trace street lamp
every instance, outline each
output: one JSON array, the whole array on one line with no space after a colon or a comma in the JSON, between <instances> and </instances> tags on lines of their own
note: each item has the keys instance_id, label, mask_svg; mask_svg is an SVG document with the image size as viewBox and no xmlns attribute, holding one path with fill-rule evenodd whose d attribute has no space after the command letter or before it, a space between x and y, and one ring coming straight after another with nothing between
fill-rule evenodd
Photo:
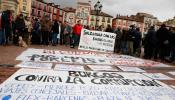
<instances>
[{"instance_id":1,"label":"street lamp","mask_svg":"<svg viewBox=\"0 0 175 100\"><path fill-rule=\"evenodd\" d=\"M98 17L101 11L103 6L102 5L99 0L94 6L94 9L96 13L96 23L95 27L97 30L98 26L97 24L98 18Z\"/></svg>"}]
</instances>

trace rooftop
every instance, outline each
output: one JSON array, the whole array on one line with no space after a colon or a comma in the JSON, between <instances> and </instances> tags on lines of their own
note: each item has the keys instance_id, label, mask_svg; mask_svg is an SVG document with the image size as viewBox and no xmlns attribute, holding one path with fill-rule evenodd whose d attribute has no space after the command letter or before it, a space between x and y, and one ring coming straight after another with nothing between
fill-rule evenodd
<instances>
[{"instance_id":1,"label":"rooftop","mask_svg":"<svg viewBox=\"0 0 175 100\"><path fill-rule=\"evenodd\" d=\"M106 13L102 12L100 12L99 16L102 16L109 17L113 18L114 17ZM96 11L95 10L91 10L91 15L96 15Z\"/></svg>"}]
</instances>

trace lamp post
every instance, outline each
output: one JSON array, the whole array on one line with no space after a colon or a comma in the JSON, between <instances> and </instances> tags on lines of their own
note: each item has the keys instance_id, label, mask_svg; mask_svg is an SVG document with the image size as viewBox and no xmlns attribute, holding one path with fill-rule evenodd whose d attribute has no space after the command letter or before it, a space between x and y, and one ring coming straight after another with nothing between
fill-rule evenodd
<instances>
[{"instance_id":1,"label":"lamp post","mask_svg":"<svg viewBox=\"0 0 175 100\"><path fill-rule=\"evenodd\" d=\"M102 5L99 0L94 6L94 9L96 13L96 20L95 29L99 28L98 27L97 22L99 21L98 18L99 15L101 11L103 6Z\"/></svg>"}]
</instances>

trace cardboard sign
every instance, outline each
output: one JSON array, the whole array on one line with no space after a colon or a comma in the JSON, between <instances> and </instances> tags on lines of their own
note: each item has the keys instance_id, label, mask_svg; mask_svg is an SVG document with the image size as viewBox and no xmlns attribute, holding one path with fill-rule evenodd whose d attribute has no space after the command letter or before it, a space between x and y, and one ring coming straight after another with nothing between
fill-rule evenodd
<instances>
[{"instance_id":1,"label":"cardboard sign","mask_svg":"<svg viewBox=\"0 0 175 100\"><path fill-rule=\"evenodd\" d=\"M81 34L80 42L79 44L79 48L77 49L86 50L96 51L105 52L113 52L114 50L114 46L115 42L116 34L112 33L97 31L91 31L86 29L82 29Z\"/></svg>"},{"instance_id":2,"label":"cardboard sign","mask_svg":"<svg viewBox=\"0 0 175 100\"><path fill-rule=\"evenodd\" d=\"M21 63L16 65L15 67L26 68L33 68L46 69L51 69L52 67L52 63L48 63L34 62L21 62Z\"/></svg>"},{"instance_id":3,"label":"cardboard sign","mask_svg":"<svg viewBox=\"0 0 175 100\"><path fill-rule=\"evenodd\" d=\"M0 100L149 100L175 100L175 90L163 83L149 78L141 74L137 73L133 73L111 72L96 72L74 71L59 71L47 70L27 69L21 69L18 71L3 83L0 87Z\"/></svg>"},{"instance_id":4,"label":"cardboard sign","mask_svg":"<svg viewBox=\"0 0 175 100\"><path fill-rule=\"evenodd\" d=\"M131 72L145 72L145 71L139 68L135 67L122 66L116 66L119 68L124 71Z\"/></svg>"},{"instance_id":5,"label":"cardboard sign","mask_svg":"<svg viewBox=\"0 0 175 100\"><path fill-rule=\"evenodd\" d=\"M144 75L149 77L153 79L162 80L174 80L174 78L169 77L161 73L143 73Z\"/></svg>"},{"instance_id":6,"label":"cardboard sign","mask_svg":"<svg viewBox=\"0 0 175 100\"><path fill-rule=\"evenodd\" d=\"M56 64L56 67L55 65L54 70L65 71L84 71L84 66L80 65L75 65L61 64Z\"/></svg>"},{"instance_id":7,"label":"cardboard sign","mask_svg":"<svg viewBox=\"0 0 175 100\"><path fill-rule=\"evenodd\" d=\"M105 65L107 66L103 65L87 65L88 67L94 71L118 71L118 70L110 66Z\"/></svg>"},{"instance_id":8,"label":"cardboard sign","mask_svg":"<svg viewBox=\"0 0 175 100\"><path fill-rule=\"evenodd\" d=\"M33 62L47 62L52 63L50 62L61 63L78 64L83 64L88 65L86 64L104 65L116 65L127 66L139 66L154 67L158 67L162 66L163 67L167 67L167 65L157 62L146 60L141 59L125 55L106 54L99 54L91 52L78 52L64 51L60 51L40 49L28 49L25 51L15 59L17 60Z\"/></svg>"}]
</instances>

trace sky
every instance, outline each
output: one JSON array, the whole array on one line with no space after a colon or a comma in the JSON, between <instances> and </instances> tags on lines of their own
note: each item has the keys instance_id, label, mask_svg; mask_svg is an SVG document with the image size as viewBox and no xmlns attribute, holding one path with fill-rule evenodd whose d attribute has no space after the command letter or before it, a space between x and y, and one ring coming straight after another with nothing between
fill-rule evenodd
<instances>
[{"instance_id":1,"label":"sky","mask_svg":"<svg viewBox=\"0 0 175 100\"><path fill-rule=\"evenodd\" d=\"M117 14L124 15L134 15L138 12L143 12L151 14L158 18L161 21L166 21L168 19L175 17L175 0L100 0L103 6L102 11L111 15L115 17ZM61 5L61 7L71 7L76 8L76 2L78 1L83 2L87 2L90 0L47 0L50 2L54 2L56 4ZM98 1L96 0L91 0L92 2L92 6Z\"/></svg>"}]
</instances>

